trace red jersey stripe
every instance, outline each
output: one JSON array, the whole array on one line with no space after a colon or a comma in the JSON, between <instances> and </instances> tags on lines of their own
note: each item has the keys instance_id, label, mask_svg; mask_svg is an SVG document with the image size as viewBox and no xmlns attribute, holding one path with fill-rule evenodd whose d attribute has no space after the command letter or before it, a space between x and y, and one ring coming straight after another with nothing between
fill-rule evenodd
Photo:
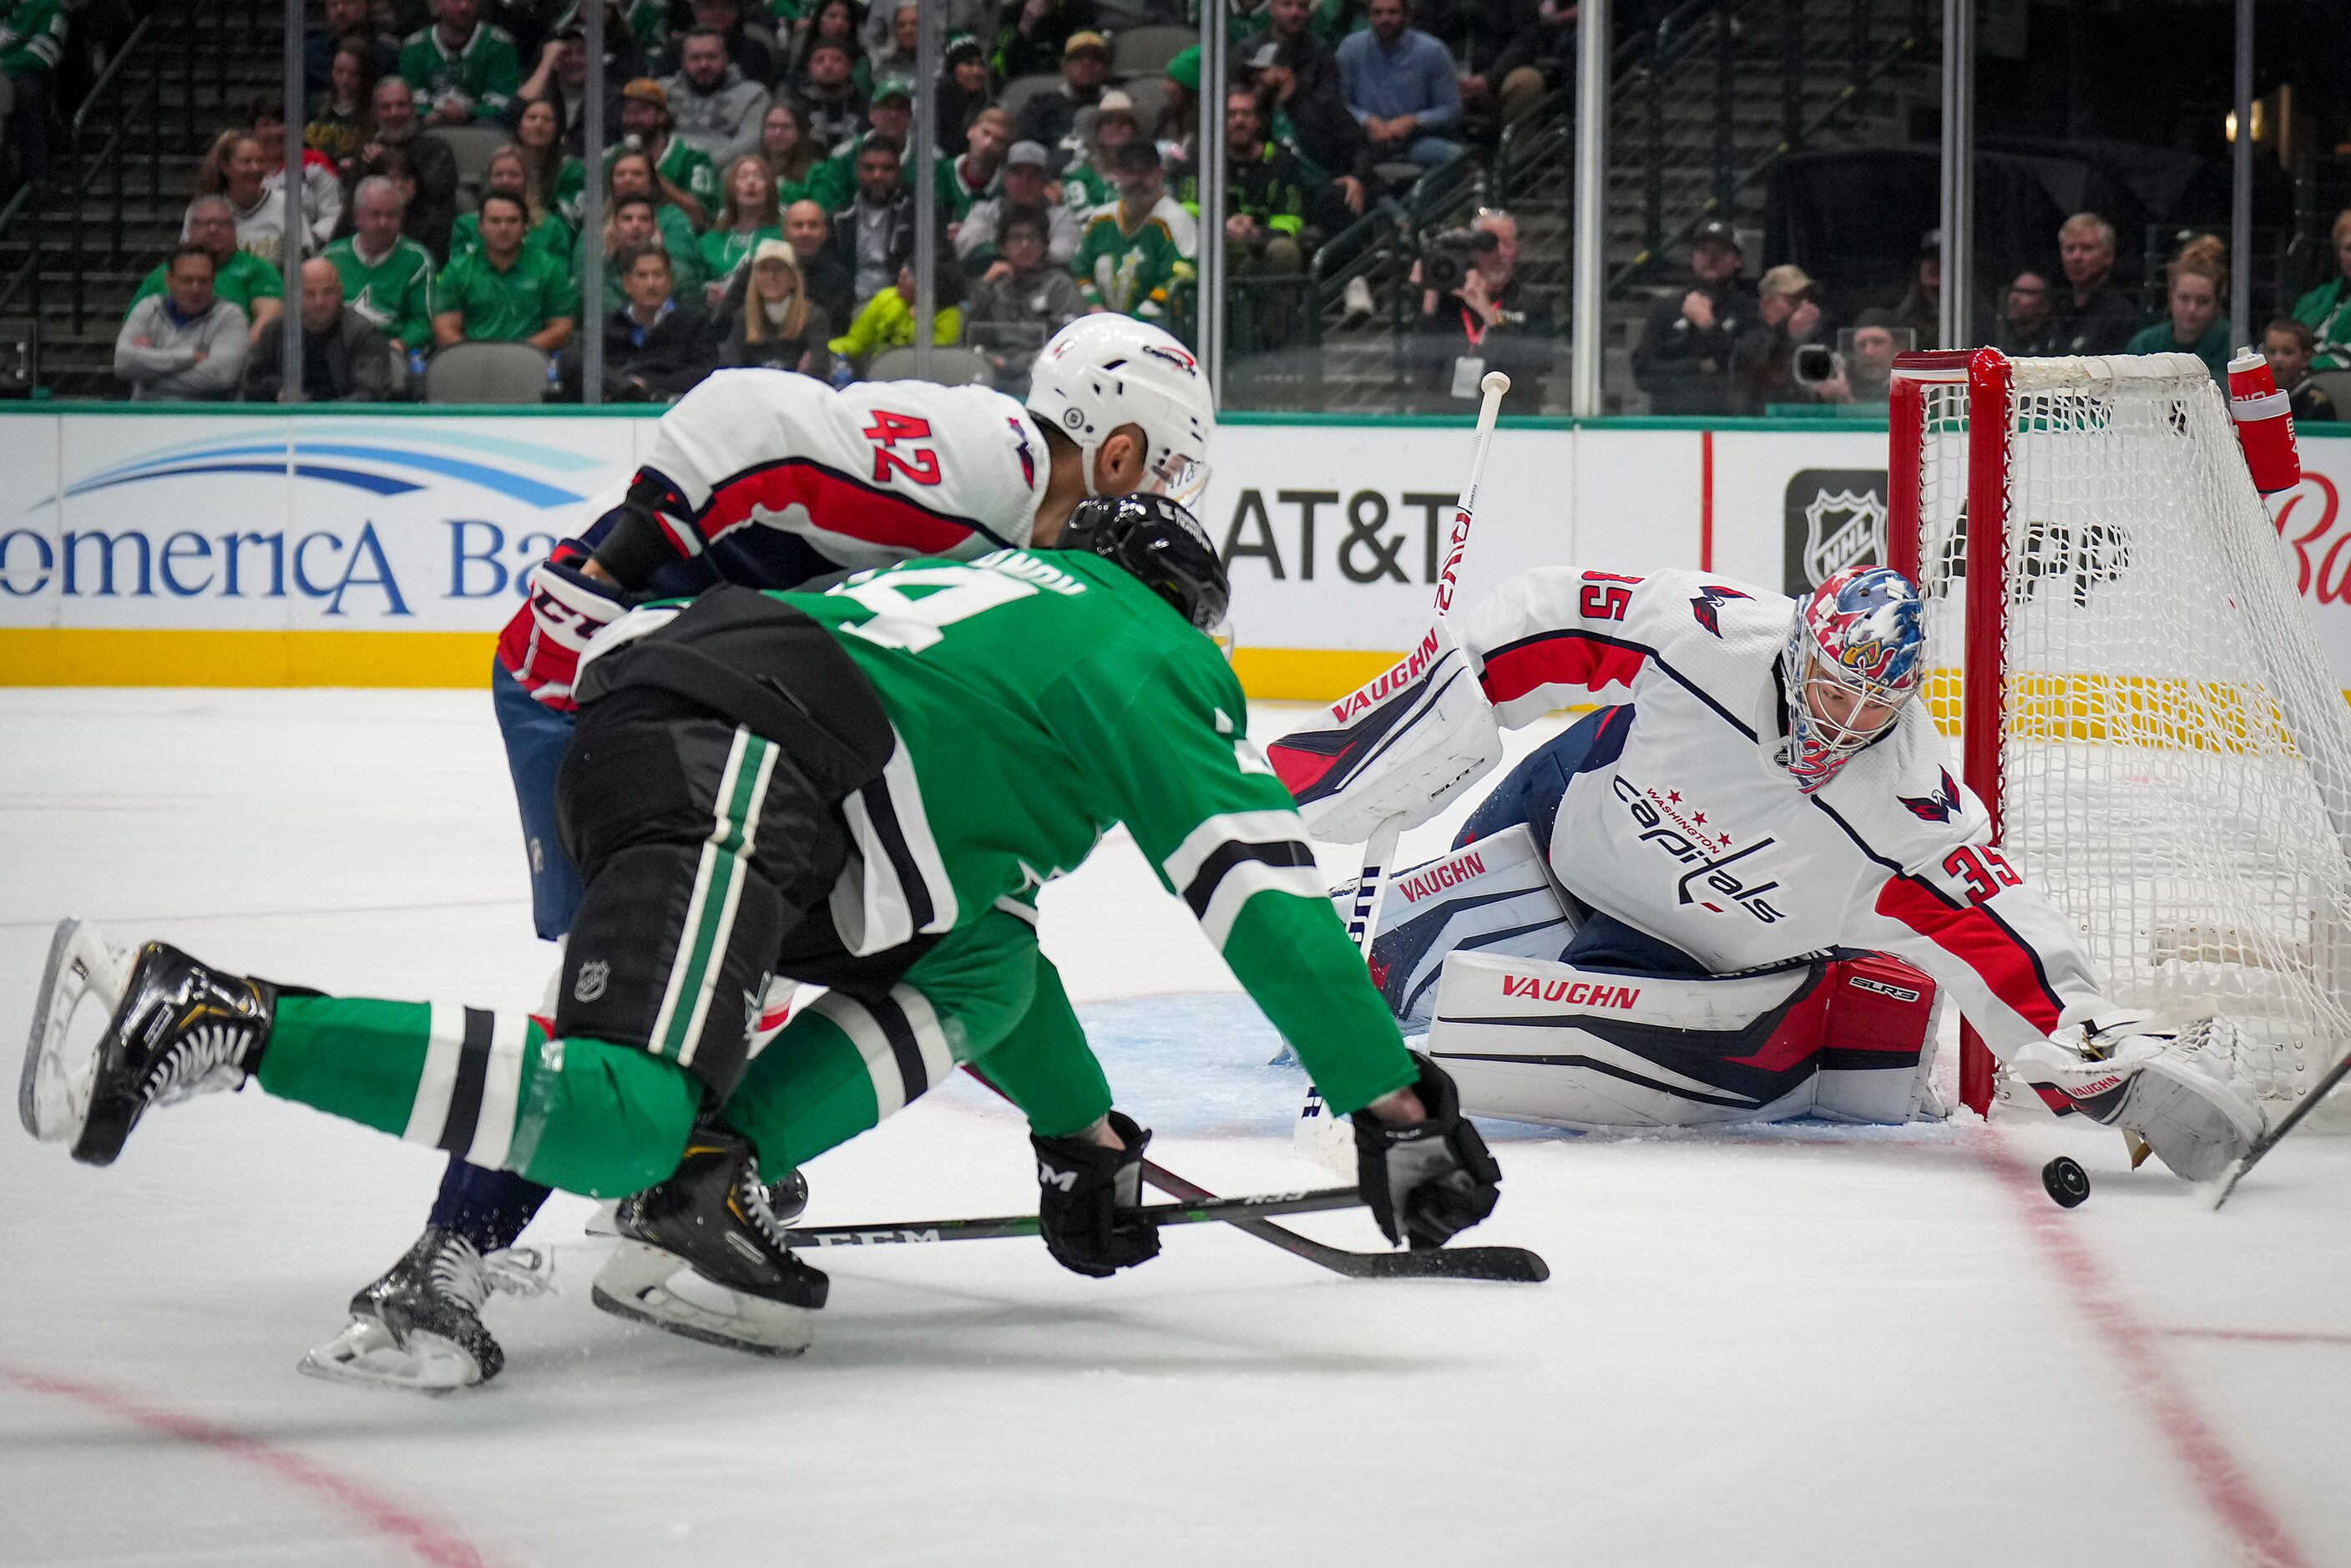
<instances>
[{"instance_id":1,"label":"red jersey stripe","mask_svg":"<svg viewBox=\"0 0 2351 1568\"><path fill-rule=\"evenodd\" d=\"M2002 1002L2046 1036L2056 1030L2063 1005L2047 986L2035 954L2014 932L1981 905L1954 906L1912 877L1896 875L1886 878L1876 901L1876 912L1915 930L1973 970Z\"/></svg>"},{"instance_id":2,"label":"red jersey stripe","mask_svg":"<svg viewBox=\"0 0 2351 1568\"><path fill-rule=\"evenodd\" d=\"M1566 631L1527 639L1488 654L1481 681L1489 700L1499 706L1544 686L1557 685L1596 690L1613 685L1630 685L1649 655L1646 649L1579 631Z\"/></svg>"},{"instance_id":3,"label":"red jersey stripe","mask_svg":"<svg viewBox=\"0 0 2351 1568\"><path fill-rule=\"evenodd\" d=\"M977 531L973 524L935 512L886 489L862 483L808 460L797 459L746 472L719 485L697 522L705 539L715 542L750 520L755 507L775 515L794 505L803 507L814 526L823 531L917 555L941 555L962 546Z\"/></svg>"}]
</instances>

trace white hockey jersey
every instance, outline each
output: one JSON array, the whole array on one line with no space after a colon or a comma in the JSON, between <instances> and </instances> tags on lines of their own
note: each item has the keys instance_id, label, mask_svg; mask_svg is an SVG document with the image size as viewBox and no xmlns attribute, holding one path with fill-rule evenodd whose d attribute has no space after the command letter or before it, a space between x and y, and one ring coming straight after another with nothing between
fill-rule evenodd
<instances>
[{"instance_id":1,"label":"white hockey jersey","mask_svg":"<svg viewBox=\"0 0 2351 1568\"><path fill-rule=\"evenodd\" d=\"M1468 617L1464 639L1482 663L1481 683L1505 725L1516 727L1562 706L1625 705L1631 710L1604 727L1568 785L1550 837L1550 862L1561 883L1582 901L1729 974L1837 946L1891 952L1933 975L1997 1053L2052 1034L2064 1011L2101 1006L2100 987L2074 925L2024 883L1990 841L1986 809L1957 779L1948 748L1921 702L1907 704L1895 726L1812 795L1802 794L1777 759L1787 729L1779 665L1795 610L1789 597L1700 573L1675 570L1640 578L1548 567L1514 577Z\"/></svg>"},{"instance_id":2,"label":"white hockey jersey","mask_svg":"<svg viewBox=\"0 0 2351 1568\"><path fill-rule=\"evenodd\" d=\"M862 570L923 556L974 557L995 549L1026 547L1049 476L1048 454L1040 430L1021 404L992 390L912 382L862 382L838 392L807 376L772 370L728 370L707 377L663 415L639 471L674 492L659 518L681 557L705 554L727 579L760 586L792 587L829 570Z\"/></svg>"}]
</instances>

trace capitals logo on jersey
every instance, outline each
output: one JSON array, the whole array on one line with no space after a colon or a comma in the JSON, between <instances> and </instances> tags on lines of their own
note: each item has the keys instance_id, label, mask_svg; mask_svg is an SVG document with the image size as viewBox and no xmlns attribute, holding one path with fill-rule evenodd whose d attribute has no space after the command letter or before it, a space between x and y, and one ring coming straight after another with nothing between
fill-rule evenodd
<instances>
[{"instance_id":1,"label":"capitals logo on jersey","mask_svg":"<svg viewBox=\"0 0 2351 1568\"><path fill-rule=\"evenodd\" d=\"M1025 484L1033 491L1037 479L1036 459L1029 442L1025 423L1019 418L1008 418L1007 423L1015 435L1017 453L1023 473Z\"/></svg>"},{"instance_id":2,"label":"capitals logo on jersey","mask_svg":"<svg viewBox=\"0 0 2351 1568\"><path fill-rule=\"evenodd\" d=\"M1948 823L1957 815L1959 806L1958 789L1949 770L1941 769L1939 790L1924 798L1896 797L1902 805L1922 821Z\"/></svg>"},{"instance_id":3,"label":"capitals logo on jersey","mask_svg":"<svg viewBox=\"0 0 2351 1568\"><path fill-rule=\"evenodd\" d=\"M1717 638L1720 639L1719 607L1728 601L1750 599L1750 595L1739 591L1717 585L1705 585L1691 601L1693 614L1698 624Z\"/></svg>"}]
</instances>

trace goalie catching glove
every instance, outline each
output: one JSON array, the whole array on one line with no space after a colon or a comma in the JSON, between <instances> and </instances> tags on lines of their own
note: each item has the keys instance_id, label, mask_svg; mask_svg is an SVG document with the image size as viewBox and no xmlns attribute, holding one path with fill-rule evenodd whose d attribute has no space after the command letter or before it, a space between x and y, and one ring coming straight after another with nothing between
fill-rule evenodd
<instances>
[{"instance_id":1,"label":"goalie catching glove","mask_svg":"<svg viewBox=\"0 0 2351 1568\"><path fill-rule=\"evenodd\" d=\"M1353 1114L1359 1188L1379 1226L1391 1241L1407 1241L1416 1249L1436 1248L1490 1215L1498 1203L1500 1169L1476 1128L1461 1117L1458 1092L1450 1078L1427 1057L1416 1051L1411 1054L1422 1075L1413 1087L1426 1109L1426 1120L1409 1127L1384 1126L1368 1109Z\"/></svg>"},{"instance_id":2,"label":"goalie catching glove","mask_svg":"<svg viewBox=\"0 0 2351 1568\"><path fill-rule=\"evenodd\" d=\"M1479 684L1476 661L1444 621L1437 622L1402 662L1327 710L1339 728L1295 731L1267 747L1268 760L1298 803L1301 818L1312 837L1330 843L1365 843L1384 821L1400 815L1404 830L1421 825L1492 768L1502 756L1499 721Z\"/></svg>"},{"instance_id":3,"label":"goalie catching glove","mask_svg":"<svg viewBox=\"0 0 2351 1568\"><path fill-rule=\"evenodd\" d=\"M1155 1258L1161 1249L1156 1225L1136 1214L1141 1199L1142 1169L1150 1134L1120 1112L1111 1111L1106 1124L1124 1146L1115 1149L1098 1145L1085 1133L1059 1137L1032 1136L1040 1186L1040 1231L1053 1257L1070 1270L1099 1279Z\"/></svg>"},{"instance_id":4,"label":"goalie catching glove","mask_svg":"<svg viewBox=\"0 0 2351 1568\"><path fill-rule=\"evenodd\" d=\"M577 708L572 692L580 658L590 640L627 611L626 597L619 587L590 578L580 569L589 559L587 548L579 540L566 539L528 573L525 602L501 633L497 654L500 664L538 702L565 712Z\"/></svg>"},{"instance_id":5,"label":"goalie catching glove","mask_svg":"<svg viewBox=\"0 0 2351 1568\"><path fill-rule=\"evenodd\" d=\"M2081 1020L2081 1038L2036 1041L2015 1051L2005 1063L2059 1116L2077 1113L2138 1136L2176 1175L2193 1182L2213 1179L2250 1149L2266 1127L2264 1114L2237 1071L2239 1035L2236 1026L2220 1018L2205 1018L2175 1030L2153 1025L2142 1014L2116 1011Z\"/></svg>"}]
</instances>

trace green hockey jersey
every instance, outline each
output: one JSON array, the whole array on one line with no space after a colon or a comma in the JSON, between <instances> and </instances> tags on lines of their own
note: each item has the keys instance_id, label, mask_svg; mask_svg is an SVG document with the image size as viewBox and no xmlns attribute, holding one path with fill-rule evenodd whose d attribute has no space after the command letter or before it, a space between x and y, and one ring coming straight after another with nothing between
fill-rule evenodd
<instances>
[{"instance_id":1,"label":"green hockey jersey","mask_svg":"<svg viewBox=\"0 0 2351 1568\"><path fill-rule=\"evenodd\" d=\"M359 253L356 236L347 236L329 245L323 254L340 274L346 303L385 335L405 348L429 350L434 346L432 292L435 273L434 260L422 246L404 236L398 237L391 250L371 266Z\"/></svg>"},{"instance_id":2,"label":"green hockey jersey","mask_svg":"<svg viewBox=\"0 0 2351 1568\"><path fill-rule=\"evenodd\" d=\"M854 576L825 594L773 594L831 630L872 685L895 730L896 747L881 781L852 799L845 814L860 853L831 900L832 924L852 953L869 954L965 927L1085 861L1106 833L1123 823L1165 887L1185 901L1212 944L1307 1067L1334 1111L1343 1113L1415 1081L1417 1072L1334 911L1290 797L1246 734L1243 692L1217 647L1123 569L1084 552L1002 549L967 562L932 558ZM658 626L676 611L642 610L596 641L598 654Z\"/></svg>"},{"instance_id":3,"label":"green hockey jersey","mask_svg":"<svg viewBox=\"0 0 2351 1568\"><path fill-rule=\"evenodd\" d=\"M479 22L463 47L453 54L441 43L435 26L421 29L405 39L399 58L399 72L417 96L420 114L431 115L448 100L461 100L467 106L472 120L499 123L512 110L522 77L514 39L503 27Z\"/></svg>"},{"instance_id":4,"label":"green hockey jersey","mask_svg":"<svg viewBox=\"0 0 2351 1568\"><path fill-rule=\"evenodd\" d=\"M1089 304L1152 321L1163 321L1169 316L1173 298L1189 285L1195 275L1196 225L1192 216L1164 194L1132 233L1123 227L1123 203L1099 210L1087 224L1071 267Z\"/></svg>"}]
</instances>

